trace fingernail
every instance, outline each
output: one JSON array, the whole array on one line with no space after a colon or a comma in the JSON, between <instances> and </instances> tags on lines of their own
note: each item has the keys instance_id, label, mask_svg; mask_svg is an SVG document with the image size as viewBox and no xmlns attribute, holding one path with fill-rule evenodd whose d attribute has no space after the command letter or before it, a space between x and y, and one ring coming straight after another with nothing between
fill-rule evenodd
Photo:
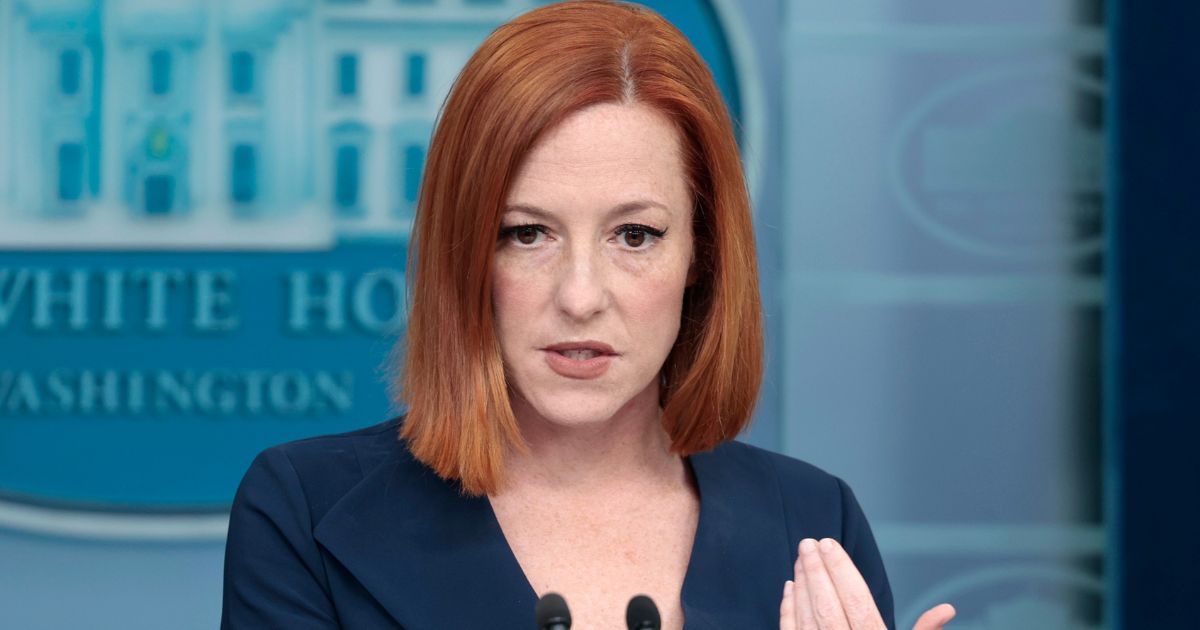
<instances>
[{"instance_id":1,"label":"fingernail","mask_svg":"<svg viewBox=\"0 0 1200 630\"><path fill-rule=\"evenodd\" d=\"M800 546L800 552L805 553L811 554L817 550L817 545L816 541L810 538L806 538L801 541Z\"/></svg>"},{"instance_id":2,"label":"fingernail","mask_svg":"<svg viewBox=\"0 0 1200 630\"><path fill-rule=\"evenodd\" d=\"M834 540L830 538L825 538L820 541L820 547L823 552L830 553L834 551L835 547Z\"/></svg>"}]
</instances>

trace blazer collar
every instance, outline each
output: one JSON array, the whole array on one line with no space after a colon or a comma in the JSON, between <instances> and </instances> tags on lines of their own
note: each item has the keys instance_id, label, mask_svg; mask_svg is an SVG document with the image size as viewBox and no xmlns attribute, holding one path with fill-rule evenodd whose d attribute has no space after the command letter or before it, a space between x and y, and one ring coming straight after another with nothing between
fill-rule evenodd
<instances>
[{"instance_id":1,"label":"blazer collar","mask_svg":"<svg viewBox=\"0 0 1200 630\"><path fill-rule=\"evenodd\" d=\"M337 558L402 626L409 628L444 628L532 627L536 597L510 549L486 498L462 497L456 486L441 479L428 468L415 460L401 444L397 444L396 453L375 467L328 512L314 530L315 539Z\"/></svg>"},{"instance_id":2,"label":"blazer collar","mask_svg":"<svg viewBox=\"0 0 1200 630\"><path fill-rule=\"evenodd\" d=\"M393 453L371 469L325 516L313 530L316 540L354 575L391 616L404 627L532 628L537 597L504 537L488 499L461 496L456 485L440 479L399 444ZM687 630L772 627L777 622L779 597L791 567L784 518L773 476L762 477L762 458L746 458L744 446L731 452L726 446L687 458L697 479L701 501L699 521L682 593Z\"/></svg>"}]
</instances>

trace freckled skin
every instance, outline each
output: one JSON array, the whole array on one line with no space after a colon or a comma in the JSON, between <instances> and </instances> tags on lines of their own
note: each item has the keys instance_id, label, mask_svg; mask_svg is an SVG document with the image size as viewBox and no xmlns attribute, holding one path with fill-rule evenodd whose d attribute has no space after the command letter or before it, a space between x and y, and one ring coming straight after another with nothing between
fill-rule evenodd
<instances>
[{"instance_id":1,"label":"freckled skin","mask_svg":"<svg viewBox=\"0 0 1200 630\"><path fill-rule=\"evenodd\" d=\"M684 289L693 251L691 196L688 189L676 131L662 115L644 106L604 104L574 114L540 141L522 165L507 202L545 209L547 217L519 211L505 213L502 227L538 223L547 229L531 246L512 238L501 240L497 248L493 295L499 339L510 385L533 413L548 422L570 424L605 422L653 384L677 336ZM539 348L557 342L589 339L609 343L620 355L605 375L592 381L567 380L547 369ZM613 234L620 226L632 223L666 231L662 239L645 234L639 248L636 236ZM665 205L612 217L610 209L631 200L653 200Z\"/></svg>"},{"instance_id":2,"label":"freckled skin","mask_svg":"<svg viewBox=\"0 0 1200 630\"><path fill-rule=\"evenodd\" d=\"M493 298L497 329L515 416L529 447L528 453L510 452L506 460L507 487L488 497L509 545L535 592L557 591L567 598L577 630L623 628L625 605L634 594L648 593L660 607L664 630L679 630L684 622L680 597L699 514L699 498L682 458L668 451L669 440L659 421L659 372L679 333L682 300L693 255L692 204L677 133L667 118L641 104L602 104L577 112L542 137L522 164L509 196L494 263ZM619 354L602 376L589 380L565 378L548 368L541 348L560 342L587 340L607 343ZM613 209L635 200L658 204L615 214ZM506 229L529 224L535 228Z\"/></svg>"}]
</instances>

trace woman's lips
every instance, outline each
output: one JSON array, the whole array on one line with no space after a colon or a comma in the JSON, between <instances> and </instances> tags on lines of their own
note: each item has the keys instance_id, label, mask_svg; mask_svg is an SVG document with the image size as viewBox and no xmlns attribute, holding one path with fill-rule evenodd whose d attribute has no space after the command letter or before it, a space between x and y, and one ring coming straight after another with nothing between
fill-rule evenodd
<instances>
[{"instance_id":1,"label":"woman's lips","mask_svg":"<svg viewBox=\"0 0 1200 630\"><path fill-rule=\"evenodd\" d=\"M605 374L616 354L596 352L590 349L566 349L558 350L547 348L542 351L548 366L555 372L563 377L575 379L593 379Z\"/></svg>"}]
</instances>

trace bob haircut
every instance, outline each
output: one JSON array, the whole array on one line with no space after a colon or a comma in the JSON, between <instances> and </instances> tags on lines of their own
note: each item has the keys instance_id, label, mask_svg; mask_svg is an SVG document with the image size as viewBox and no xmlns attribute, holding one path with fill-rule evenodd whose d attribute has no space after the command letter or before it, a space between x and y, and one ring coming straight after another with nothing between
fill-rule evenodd
<instances>
[{"instance_id":1,"label":"bob haircut","mask_svg":"<svg viewBox=\"0 0 1200 630\"><path fill-rule=\"evenodd\" d=\"M682 33L656 13L635 5L597 0L545 5L520 16L493 31L464 66L442 108L431 142L417 207L409 269L411 310L397 393L409 407L400 434L416 457L445 479L458 480L465 494L493 493L501 486L505 448L527 448L513 414L492 311L492 270L502 216L511 184L525 156L545 132L574 112L599 103L640 103L664 113L678 130L694 205L695 259L683 300L680 333L661 371L662 422L671 439L671 450L684 456L709 449L736 436L749 422L762 377L762 320L752 222L740 158L729 114L707 66Z\"/></svg>"}]
</instances>

